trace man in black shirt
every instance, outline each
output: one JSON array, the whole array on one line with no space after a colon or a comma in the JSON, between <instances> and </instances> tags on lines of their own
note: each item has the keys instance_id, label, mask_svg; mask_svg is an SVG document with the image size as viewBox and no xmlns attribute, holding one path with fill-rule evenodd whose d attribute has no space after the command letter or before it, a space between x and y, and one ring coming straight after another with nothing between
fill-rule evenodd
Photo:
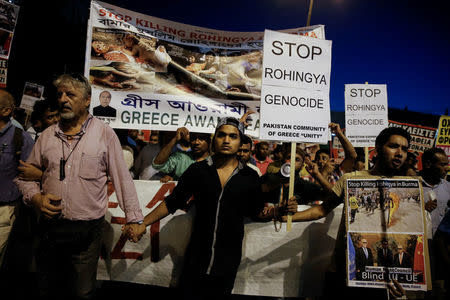
<instances>
[{"instance_id":1,"label":"man in black shirt","mask_svg":"<svg viewBox=\"0 0 450 300\"><path fill-rule=\"evenodd\" d=\"M110 92L106 91L102 91L99 96L100 104L100 105L93 108L93 115L96 116L107 117L111 117L115 118L116 116L116 109L110 106L109 105L111 101L111 96Z\"/></svg>"},{"instance_id":2,"label":"man in black shirt","mask_svg":"<svg viewBox=\"0 0 450 300\"><path fill-rule=\"evenodd\" d=\"M145 233L146 227L181 208L185 207L188 200L193 196L193 201L196 211L191 238L186 251L183 270L180 281L181 296L185 299L225 299L230 296L241 257L242 240L244 235L244 217L250 217L262 220L271 220L273 216L280 215L281 211L290 211L294 212L298 209L295 201L291 201L282 209L277 206L267 210L263 210L264 206L259 178L256 172L243 164L237 159L237 155L244 129L242 123L233 118L223 118L218 123L213 140L213 149L214 155L200 162L192 164L180 178L172 194L167 197L159 206L144 218L144 222L134 234L136 239Z\"/></svg>"}]
</instances>

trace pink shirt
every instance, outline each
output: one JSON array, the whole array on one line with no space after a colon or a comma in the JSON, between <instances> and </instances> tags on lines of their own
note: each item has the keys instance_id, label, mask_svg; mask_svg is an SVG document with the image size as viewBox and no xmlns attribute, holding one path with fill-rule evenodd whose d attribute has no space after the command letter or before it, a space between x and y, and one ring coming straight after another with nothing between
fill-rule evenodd
<instances>
[{"instance_id":1,"label":"pink shirt","mask_svg":"<svg viewBox=\"0 0 450 300\"><path fill-rule=\"evenodd\" d=\"M36 143L27 161L43 170L42 183L43 193L50 193L62 197L62 217L71 220L90 220L97 219L105 215L108 206L107 187L107 180L109 176L114 186L119 205L125 213L127 222L135 222L143 219L135 187L132 179L124 160L123 153L119 140L113 130L101 121L89 115L79 134L74 136L70 144L58 124L51 126L42 133ZM41 192L38 183L19 180L16 177L15 181L23 195L25 202L29 204L33 195ZM63 156L64 150L64 157L67 161L65 167L65 179L60 182L60 160Z\"/></svg>"},{"instance_id":2,"label":"pink shirt","mask_svg":"<svg viewBox=\"0 0 450 300\"><path fill-rule=\"evenodd\" d=\"M255 158L256 164L256 165L260 170L263 176L266 173L268 165L273 161L268 155L264 161L259 161L256 157L256 155L253 155L254 160Z\"/></svg>"}]
</instances>

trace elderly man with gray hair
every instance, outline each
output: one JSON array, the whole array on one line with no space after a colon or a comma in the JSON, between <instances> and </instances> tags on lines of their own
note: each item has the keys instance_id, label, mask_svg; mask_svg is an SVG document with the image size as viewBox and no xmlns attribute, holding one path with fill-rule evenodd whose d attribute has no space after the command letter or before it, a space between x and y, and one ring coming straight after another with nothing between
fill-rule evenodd
<instances>
[{"instance_id":1,"label":"elderly man with gray hair","mask_svg":"<svg viewBox=\"0 0 450 300\"><path fill-rule=\"evenodd\" d=\"M103 223L108 204L107 187L108 176L112 180L120 207L126 213L126 228L131 228L142 222L143 218L134 184L125 162L121 146L115 133L110 127L92 116L88 111L91 98L91 89L88 80L79 74L63 74L54 81L61 118L60 122L49 127L43 132L35 145L27 162L43 171L41 183L16 179L16 183L23 195L25 203L34 206L39 213L40 241L37 257L40 293L44 298L61 297L67 296L88 299L94 297L97 265L100 253Z\"/></svg>"}]
</instances>

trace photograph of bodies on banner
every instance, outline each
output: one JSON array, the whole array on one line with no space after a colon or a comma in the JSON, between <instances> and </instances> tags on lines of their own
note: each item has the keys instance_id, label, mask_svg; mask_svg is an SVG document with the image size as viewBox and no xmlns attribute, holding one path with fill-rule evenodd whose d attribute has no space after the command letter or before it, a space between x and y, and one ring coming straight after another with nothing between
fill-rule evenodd
<instances>
[{"instance_id":1,"label":"photograph of bodies on banner","mask_svg":"<svg viewBox=\"0 0 450 300\"><path fill-rule=\"evenodd\" d=\"M399 180L394 182L398 186L402 186L402 183L411 183L411 187L382 187L384 181L372 180L349 180L347 184L348 186L348 225L350 231L368 231L409 232L424 232L420 196L420 191L418 187L417 181L403 181Z\"/></svg>"},{"instance_id":2,"label":"photograph of bodies on banner","mask_svg":"<svg viewBox=\"0 0 450 300\"><path fill-rule=\"evenodd\" d=\"M0 29L4 29L8 31L14 31L14 29L16 22L18 14L19 8L18 6L3 1L1 2L0 3Z\"/></svg>"},{"instance_id":3,"label":"photograph of bodies on banner","mask_svg":"<svg viewBox=\"0 0 450 300\"><path fill-rule=\"evenodd\" d=\"M259 100L261 91L262 59L262 49L232 49L220 49L216 48L187 46L150 37L122 30L97 28L93 27L91 50L90 81L94 86L112 88L116 90L142 91L162 94L200 96L224 99Z\"/></svg>"},{"instance_id":4,"label":"photograph of bodies on banner","mask_svg":"<svg viewBox=\"0 0 450 300\"><path fill-rule=\"evenodd\" d=\"M348 261L348 267L349 285L354 286L366 286L368 281L380 283L379 287L384 287L383 282L394 279L401 283L421 285L425 283L424 269L423 242L423 235L405 234L397 234L371 233L349 232L348 245L349 252Z\"/></svg>"}]
</instances>

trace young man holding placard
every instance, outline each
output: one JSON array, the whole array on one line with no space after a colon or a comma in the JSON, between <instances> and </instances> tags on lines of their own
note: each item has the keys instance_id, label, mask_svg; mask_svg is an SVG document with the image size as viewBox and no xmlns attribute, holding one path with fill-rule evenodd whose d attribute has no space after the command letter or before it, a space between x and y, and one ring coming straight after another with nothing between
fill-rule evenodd
<instances>
[{"instance_id":1,"label":"young man holding placard","mask_svg":"<svg viewBox=\"0 0 450 300\"><path fill-rule=\"evenodd\" d=\"M345 174L334 186L332 190L320 205L314 206L304 211L295 213L292 218L293 221L307 221L316 220L324 217L341 203L345 201L345 189L348 179L374 176L391 177L401 175L401 167L406 159L411 137L405 130L399 128L391 127L383 130L377 137L375 145L377 153L377 159L373 168L369 171L361 171ZM346 242L344 223L342 222L336 245L336 267L339 278L345 279L345 260L345 247ZM361 297L362 294L368 300L366 290L361 290L356 288L342 290L344 298L349 299L353 296ZM388 285L391 295L398 297L404 294L404 289L395 282L395 287L389 284ZM376 291L371 291L371 295L378 297L387 293L379 293ZM337 283L336 288L340 288L343 286ZM337 293L334 289L331 293Z\"/></svg>"}]
</instances>

